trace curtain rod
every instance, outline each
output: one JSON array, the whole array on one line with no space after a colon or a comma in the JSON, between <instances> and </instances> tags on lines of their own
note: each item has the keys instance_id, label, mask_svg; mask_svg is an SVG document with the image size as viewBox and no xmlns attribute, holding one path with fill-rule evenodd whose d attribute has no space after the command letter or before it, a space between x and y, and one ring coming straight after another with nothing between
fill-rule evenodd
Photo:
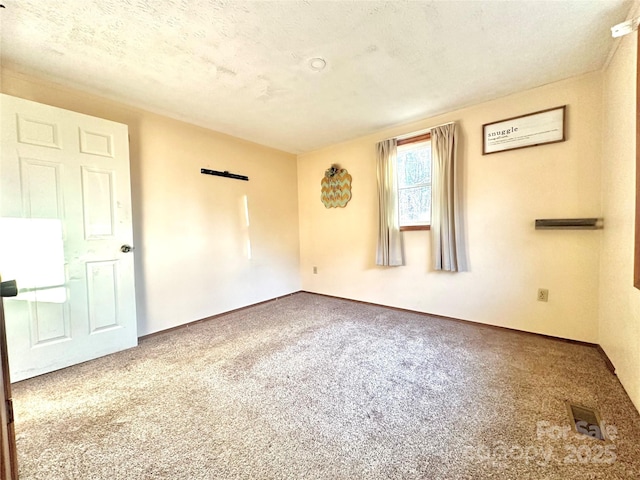
<instances>
[{"instance_id":1,"label":"curtain rod","mask_svg":"<svg viewBox=\"0 0 640 480\"><path fill-rule=\"evenodd\" d=\"M456 122L454 121L441 124L430 127L406 134L398 135L382 140L384 141L394 139L403 140L401 139L409 138L420 135L430 132L431 129L440 127L453 124Z\"/></svg>"}]
</instances>

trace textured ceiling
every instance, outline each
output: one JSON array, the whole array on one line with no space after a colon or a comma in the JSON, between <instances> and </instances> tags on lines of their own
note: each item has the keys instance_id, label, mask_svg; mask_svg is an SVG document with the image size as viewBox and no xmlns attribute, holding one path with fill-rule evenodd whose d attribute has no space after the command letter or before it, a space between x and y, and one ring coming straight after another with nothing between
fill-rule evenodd
<instances>
[{"instance_id":1,"label":"textured ceiling","mask_svg":"<svg viewBox=\"0 0 640 480\"><path fill-rule=\"evenodd\" d=\"M2 66L51 79L56 82L293 153L305 152L391 126L441 113L601 68L614 45L609 28L625 20L632 6L631 0L560 1L248 1L182 0L2 0L7 9L0 9ZM323 57L328 64L323 71L312 71L308 62L315 57Z\"/></svg>"}]
</instances>

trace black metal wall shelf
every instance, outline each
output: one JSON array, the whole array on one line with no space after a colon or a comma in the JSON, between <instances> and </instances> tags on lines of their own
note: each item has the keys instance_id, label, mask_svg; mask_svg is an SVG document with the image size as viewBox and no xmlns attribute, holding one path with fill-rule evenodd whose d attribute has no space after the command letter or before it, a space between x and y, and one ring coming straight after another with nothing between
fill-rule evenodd
<instances>
[{"instance_id":1,"label":"black metal wall shelf","mask_svg":"<svg viewBox=\"0 0 640 480\"><path fill-rule=\"evenodd\" d=\"M224 172L212 170L202 168L200 173L204 174L218 176L235 179L246 181L250 180L249 179L248 176L240 175L231 173L227 171L222 171Z\"/></svg>"},{"instance_id":2,"label":"black metal wall shelf","mask_svg":"<svg viewBox=\"0 0 640 480\"><path fill-rule=\"evenodd\" d=\"M581 230L594 230L603 228L603 219L599 218L577 218L573 219L535 219L535 229L540 230L562 229Z\"/></svg>"}]
</instances>

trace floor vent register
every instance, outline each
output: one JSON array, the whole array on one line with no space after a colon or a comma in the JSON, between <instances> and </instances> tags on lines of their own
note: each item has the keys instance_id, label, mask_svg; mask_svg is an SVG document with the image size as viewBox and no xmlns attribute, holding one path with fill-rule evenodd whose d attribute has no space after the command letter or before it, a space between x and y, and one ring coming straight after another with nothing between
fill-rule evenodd
<instances>
[{"instance_id":1,"label":"floor vent register","mask_svg":"<svg viewBox=\"0 0 640 480\"><path fill-rule=\"evenodd\" d=\"M602 426L601 418L597 410L582 406L577 405L567 402L567 407L569 414L572 427L577 433L601 440L606 440Z\"/></svg>"}]
</instances>

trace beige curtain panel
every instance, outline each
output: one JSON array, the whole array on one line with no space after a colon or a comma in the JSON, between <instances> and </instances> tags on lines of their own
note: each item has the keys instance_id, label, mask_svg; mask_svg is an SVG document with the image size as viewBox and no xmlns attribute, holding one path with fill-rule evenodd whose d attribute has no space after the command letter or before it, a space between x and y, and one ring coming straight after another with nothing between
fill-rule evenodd
<instances>
[{"instance_id":1,"label":"beige curtain panel","mask_svg":"<svg viewBox=\"0 0 640 480\"><path fill-rule=\"evenodd\" d=\"M376 264L383 266L399 266L404 265L404 257L401 233L399 227L397 197L396 165L397 139L390 139L377 143L377 170L379 213L379 223Z\"/></svg>"},{"instance_id":2,"label":"beige curtain panel","mask_svg":"<svg viewBox=\"0 0 640 480\"><path fill-rule=\"evenodd\" d=\"M464 259L464 248L462 238L462 221L460 195L460 178L457 154L457 125L453 123L431 128L432 160L432 200L431 223L431 239L433 263L433 269L454 272L466 270L466 263Z\"/></svg>"}]
</instances>

